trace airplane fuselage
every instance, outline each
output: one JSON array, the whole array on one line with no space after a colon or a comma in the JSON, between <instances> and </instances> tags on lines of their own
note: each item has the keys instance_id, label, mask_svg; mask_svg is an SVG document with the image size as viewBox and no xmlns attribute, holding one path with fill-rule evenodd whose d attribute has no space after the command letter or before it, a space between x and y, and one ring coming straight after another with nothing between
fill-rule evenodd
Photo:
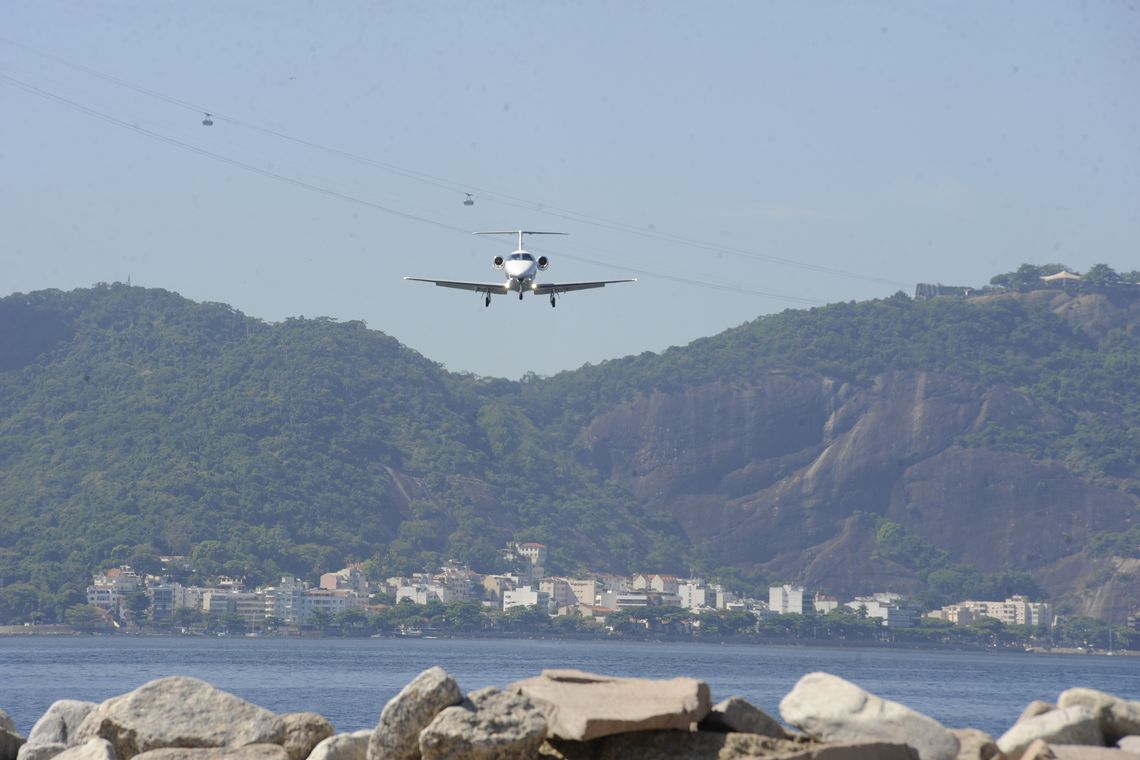
<instances>
[{"instance_id":1,"label":"airplane fuselage","mask_svg":"<svg viewBox=\"0 0 1140 760\"><path fill-rule=\"evenodd\" d=\"M503 261L503 267L507 280L506 288L510 291L521 292L525 289L529 289L535 278L538 270L538 266L532 255L524 251L516 251Z\"/></svg>"},{"instance_id":2,"label":"airplane fuselage","mask_svg":"<svg viewBox=\"0 0 1140 760\"><path fill-rule=\"evenodd\" d=\"M556 306L556 296L573 291L604 287L609 284L636 281L631 279L578 282L536 282L538 272L547 270L551 264L546 255L535 257L522 248L524 235L561 235L566 233L516 230L515 231L479 232L474 234L509 234L518 236L518 248L507 256L497 255L492 260L492 267L503 272L506 279L499 283L478 282L407 277L404 279L432 283L441 287L473 291L482 295L485 307L490 305L493 294L517 293L520 302L526 292L549 296L551 306Z\"/></svg>"}]
</instances>

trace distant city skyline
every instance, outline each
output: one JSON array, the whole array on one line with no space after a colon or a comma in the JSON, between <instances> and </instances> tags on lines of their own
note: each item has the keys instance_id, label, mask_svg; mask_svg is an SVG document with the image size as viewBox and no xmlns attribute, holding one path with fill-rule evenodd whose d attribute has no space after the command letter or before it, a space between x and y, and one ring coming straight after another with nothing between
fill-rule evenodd
<instances>
[{"instance_id":1,"label":"distant city skyline","mask_svg":"<svg viewBox=\"0 0 1140 760\"><path fill-rule=\"evenodd\" d=\"M219 301L267 322L299 316L362 320L453 371L516 378L681 345L775 311L913 292L916 282L977 286L1026 262L1134 269L1140 226L1140 104L1132 93L1140 76L1140 12L1128 2L1043 5L1022 0L1004 4L802 3L444 4L149 2L120 0L94 3L7 3L0 12L0 165L5 244L0 250L0 293L83 287L102 281L166 288L198 301ZM404 276L495 281L490 258L513 248L509 241L472 236L473 231L523 228L568 232L528 248L551 257L550 280L638 277L638 284L567 294L555 310L542 299L498 299L485 310L480 296L402 281Z\"/></svg>"}]
</instances>

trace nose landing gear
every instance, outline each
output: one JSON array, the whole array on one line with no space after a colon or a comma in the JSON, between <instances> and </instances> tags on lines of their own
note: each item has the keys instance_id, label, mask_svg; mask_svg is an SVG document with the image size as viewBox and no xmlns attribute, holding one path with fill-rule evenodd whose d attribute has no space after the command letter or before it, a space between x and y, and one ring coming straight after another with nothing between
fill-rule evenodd
<instances>
[{"instance_id":1,"label":"nose landing gear","mask_svg":"<svg viewBox=\"0 0 1140 760\"><path fill-rule=\"evenodd\" d=\"M556 301L555 294L551 292L550 299L550 304L552 308L556 307Z\"/></svg>"},{"instance_id":2,"label":"nose landing gear","mask_svg":"<svg viewBox=\"0 0 1140 760\"><path fill-rule=\"evenodd\" d=\"M524 293L521 289L519 292L519 296L518 297L520 301L524 299L523 298Z\"/></svg>"}]
</instances>

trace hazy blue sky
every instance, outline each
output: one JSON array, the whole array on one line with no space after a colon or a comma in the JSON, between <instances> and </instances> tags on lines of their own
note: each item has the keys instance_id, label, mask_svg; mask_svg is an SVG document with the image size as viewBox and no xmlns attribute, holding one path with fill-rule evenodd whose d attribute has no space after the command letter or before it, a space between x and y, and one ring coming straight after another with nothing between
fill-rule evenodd
<instances>
[{"instance_id":1,"label":"hazy blue sky","mask_svg":"<svg viewBox=\"0 0 1140 760\"><path fill-rule=\"evenodd\" d=\"M223 302L268 322L299 315L363 320L452 370L515 378L683 344L774 311L913 291L915 282L981 285L1024 262L1140 268L1140 11L1136 2L803 2L389 2L5 0L0 9L0 294L117 281L173 290L193 300ZM486 310L478 295L402 281L405 275L494 281L490 258L514 247L511 238L473 237L471 230L523 228L569 232L569 237L533 238L531 249L551 257L550 280L638 277L639 283L566 295L554 310L542 299L499 298ZM214 113L214 127L201 126L202 110Z\"/></svg>"}]
</instances>

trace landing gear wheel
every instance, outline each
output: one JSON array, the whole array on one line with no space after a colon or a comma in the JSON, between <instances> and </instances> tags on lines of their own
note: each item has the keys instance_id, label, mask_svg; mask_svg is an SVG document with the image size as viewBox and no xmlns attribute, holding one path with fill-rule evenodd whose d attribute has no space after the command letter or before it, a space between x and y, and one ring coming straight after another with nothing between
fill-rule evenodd
<instances>
[{"instance_id":1,"label":"landing gear wheel","mask_svg":"<svg viewBox=\"0 0 1140 760\"><path fill-rule=\"evenodd\" d=\"M489 307L489 306L491 302L491 298L488 294L485 298L485 307Z\"/></svg>"},{"instance_id":2,"label":"landing gear wheel","mask_svg":"<svg viewBox=\"0 0 1140 760\"><path fill-rule=\"evenodd\" d=\"M555 295L552 293L550 297L550 304L552 308L556 307L556 302Z\"/></svg>"},{"instance_id":3,"label":"landing gear wheel","mask_svg":"<svg viewBox=\"0 0 1140 760\"><path fill-rule=\"evenodd\" d=\"M523 295L524 295L523 291L520 290L519 295L518 297L520 301L523 300Z\"/></svg>"}]
</instances>

